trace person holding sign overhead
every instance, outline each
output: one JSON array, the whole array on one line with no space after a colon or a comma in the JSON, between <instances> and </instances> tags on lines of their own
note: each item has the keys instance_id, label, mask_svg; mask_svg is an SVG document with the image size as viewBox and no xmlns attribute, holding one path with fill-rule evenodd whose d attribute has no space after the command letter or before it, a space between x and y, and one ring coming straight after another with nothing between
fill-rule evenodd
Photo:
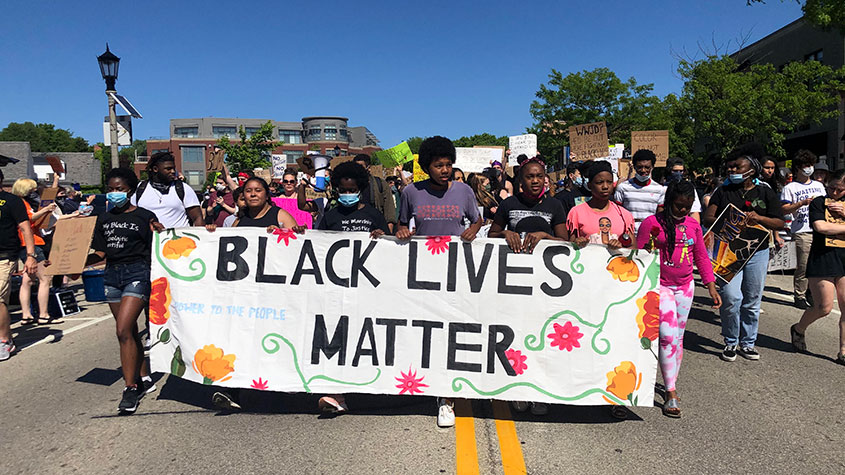
<instances>
[{"instance_id":1,"label":"person holding sign overhead","mask_svg":"<svg viewBox=\"0 0 845 475\"><path fill-rule=\"evenodd\" d=\"M832 175L827 184L826 195L814 198L809 206L809 220L812 226L812 242L807 265L807 276L815 304L804 312L799 322L791 326L790 331L792 344L796 351L805 352L807 348L805 340L805 333L811 324L827 315L832 311L834 299L838 300L841 312L839 323L839 350L834 360L839 364L845 366L845 239L841 239L845 232L845 170L839 170Z\"/></svg>"},{"instance_id":2,"label":"person holding sign overhead","mask_svg":"<svg viewBox=\"0 0 845 475\"><path fill-rule=\"evenodd\" d=\"M418 164L429 174L429 179L409 185L402 192L399 220L399 227L395 237L406 242L415 234L436 237L459 236L466 241L474 240L484 221L478 211L475 197L470 187L463 183L451 181L453 165L456 159L456 152L452 141L442 136L434 136L426 139L420 144ZM445 398L438 398L438 410L437 423L439 427L452 427L455 423L455 415L452 401ZM468 219L471 224L465 229L463 225L463 219ZM416 229L411 230L409 226L413 217Z\"/></svg>"}]
</instances>

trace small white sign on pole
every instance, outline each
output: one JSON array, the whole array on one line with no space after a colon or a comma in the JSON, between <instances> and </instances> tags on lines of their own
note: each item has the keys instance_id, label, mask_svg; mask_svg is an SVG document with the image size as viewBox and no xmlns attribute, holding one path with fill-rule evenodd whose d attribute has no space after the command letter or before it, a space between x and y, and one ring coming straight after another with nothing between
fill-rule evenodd
<instances>
[{"instance_id":1,"label":"small white sign on pole","mask_svg":"<svg viewBox=\"0 0 845 475\"><path fill-rule=\"evenodd\" d=\"M535 157L537 154L537 136L534 134L522 134L524 135L512 136L509 137L509 144L510 154L508 158L509 165L518 165L516 158L523 153L529 158Z\"/></svg>"},{"instance_id":2,"label":"small white sign on pole","mask_svg":"<svg viewBox=\"0 0 845 475\"><path fill-rule=\"evenodd\" d=\"M286 154L271 154L273 169L272 167L273 174L273 178L282 178L287 165L287 158Z\"/></svg>"},{"instance_id":3,"label":"small white sign on pole","mask_svg":"<svg viewBox=\"0 0 845 475\"><path fill-rule=\"evenodd\" d=\"M467 173L471 172L478 173L491 166L491 162L501 160L502 150L493 148L482 148L456 147L456 159L454 167L458 168Z\"/></svg>"}]
</instances>

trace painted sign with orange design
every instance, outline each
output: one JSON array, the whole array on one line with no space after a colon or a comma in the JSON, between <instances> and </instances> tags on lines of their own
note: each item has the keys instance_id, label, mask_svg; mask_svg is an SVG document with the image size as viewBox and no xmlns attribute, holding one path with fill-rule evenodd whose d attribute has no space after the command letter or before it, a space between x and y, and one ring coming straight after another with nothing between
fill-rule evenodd
<instances>
[{"instance_id":1,"label":"painted sign with orange design","mask_svg":"<svg viewBox=\"0 0 845 475\"><path fill-rule=\"evenodd\" d=\"M659 263L656 255L642 251L611 252L598 244L576 249L566 242L541 241L532 253L512 253L503 239L478 238L468 244L453 236L415 237L403 243L391 238L372 239L367 232L275 231L253 228L219 228L213 232L191 227L189 232L178 229L154 235L150 312L151 368L202 384L284 392L397 394L577 404L653 405L659 326Z\"/></svg>"},{"instance_id":2,"label":"painted sign with orange design","mask_svg":"<svg viewBox=\"0 0 845 475\"><path fill-rule=\"evenodd\" d=\"M730 282L737 273L741 271L754 254L769 244L770 232L765 228L759 225L748 225L746 221L746 214L730 203L722 212L704 236L704 241L713 266L715 276L724 283Z\"/></svg>"}]
</instances>

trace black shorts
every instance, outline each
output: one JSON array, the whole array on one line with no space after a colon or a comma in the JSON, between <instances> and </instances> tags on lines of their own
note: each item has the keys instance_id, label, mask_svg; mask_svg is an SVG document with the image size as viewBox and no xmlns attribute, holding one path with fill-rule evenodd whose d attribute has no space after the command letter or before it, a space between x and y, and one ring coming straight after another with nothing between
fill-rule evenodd
<instances>
[{"instance_id":1,"label":"black shorts","mask_svg":"<svg viewBox=\"0 0 845 475\"><path fill-rule=\"evenodd\" d=\"M810 252L807 263L806 276L809 278L835 278L845 276L845 248L841 248L827 247L822 250L817 247L813 247Z\"/></svg>"}]
</instances>

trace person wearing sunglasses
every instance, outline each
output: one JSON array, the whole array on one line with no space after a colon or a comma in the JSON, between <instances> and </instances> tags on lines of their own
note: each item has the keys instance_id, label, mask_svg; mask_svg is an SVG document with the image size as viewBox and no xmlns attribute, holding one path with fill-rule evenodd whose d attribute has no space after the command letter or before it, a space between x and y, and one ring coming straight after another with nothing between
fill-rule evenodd
<instances>
[{"instance_id":1,"label":"person wearing sunglasses","mask_svg":"<svg viewBox=\"0 0 845 475\"><path fill-rule=\"evenodd\" d=\"M284 171L281 183L282 184L282 188L280 196L285 198L296 199L297 174L295 170L289 168Z\"/></svg>"}]
</instances>

